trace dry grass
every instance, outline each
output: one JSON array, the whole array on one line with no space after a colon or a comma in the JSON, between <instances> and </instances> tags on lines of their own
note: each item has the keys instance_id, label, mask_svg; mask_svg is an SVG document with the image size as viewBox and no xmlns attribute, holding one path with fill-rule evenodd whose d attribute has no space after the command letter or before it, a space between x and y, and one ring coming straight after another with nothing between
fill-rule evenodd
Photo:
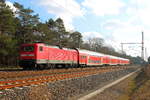
<instances>
[{"instance_id":1,"label":"dry grass","mask_svg":"<svg viewBox=\"0 0 150 100\"><path fill-rule=\"evenodd\" d=\"M144 71L146 75L150 78L150 64L148 67L144 68Z\"/></svg>"},{"instance_id":2,"label":"dry grass","mask_svg":"<svg viewBox=\"0 0 150 100\"><path fill-rule=\"evenodd\" d=\"M136 85L134 79L135 75L134 77L130 77L129 79L125 80L124 84L125 86L123 90L124 90L124 93L118 97L118 100L129 100L130 99L130 95L136 87Z\"/></svg>"},{"instance_id":3,"label":"dry grass","mask_svg":"<svg viewBox=\"0 0 150 100\"><path fill-rule=\"evenodd\" d=\"M116 99L119 100L129 100L130 98L130 93L131 95L133 91L136 87L136 84L134 79L136 78L138 74L135 74L131 76L122 82L120 83L123 84L119 87L117 88L122 88L123 86L123 93Z\"/></svg>"},{"instance_id":4,"label":"dry grass","mask_svg":"<svg viewBox=\"0 0 150 100\"><path fill-rule=\"evenodd\" d=\"M150 100L150 65L142 69L140 73L135 77L135 79L128 81L128 85L124 91L127 91L122 95L120 96L118 100Z\"/></svg>"},{"instance_id":5,"label":"dry grass","mask_svg":"<svg viewBox=\"0 0 150 100\"><path fill-rule=\"evenodd\" d=\"M135 79L136 83L136 87L131 94L130 99L131 100L150 100L150 65L148 66L145 68L144 67L142 71Z\"/></svg>"},{"instance_id":6,"label":"dry grass","mask_svg":"<svg viewBox=\"0 0 150 100\"><path fill-rule=\"evenodd\" d=\"M146 67L141 70L142 71L137 74L133 75L132 76L128 78L116 85L104 91L104 92L93 98L90 100L150 100L150 65Z\"/></svg>"},{"instance_id":7,"label":"dry grass","mask_svg":"<svg viewBox=\"0 0 150 100\"><path fill-rule=\"evenodd\" d=\"M140 73L135 77L135 79L128 81L128 85L124 91L126 91L123 95L119 97L119 100L150 100L150 65L142 69Z\"/></svg>"},{"instance_id":8,"label":"dry grass","mask_svg":"<svg viewBox=\"0 0 150 100\"><path fill-rule=\"evenodd\" d=\"M148 81L135 91L130 98L130 100L150 100L150 80Z\"/></svg>"}]
</instances>

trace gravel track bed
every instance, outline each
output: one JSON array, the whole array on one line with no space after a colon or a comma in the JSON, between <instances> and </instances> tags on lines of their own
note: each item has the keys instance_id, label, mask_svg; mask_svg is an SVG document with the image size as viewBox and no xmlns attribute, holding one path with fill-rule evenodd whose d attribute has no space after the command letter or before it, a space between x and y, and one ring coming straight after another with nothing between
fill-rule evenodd
<instances>
[{"instance_id":1,"label":"gravel track bed","mask_svg":"<svg viewBox=\"0 0 150 100\"><path fill-rule=\"evenodd\" d=\"M123 76L136 70L138 68L128 68L130 69L120 70L121 71L108 72L95 75L79 78L75 79L71 79L67 80L58 81L51 83L42 84L37 86L33 86L17 88L6 90L0 91L0 100L75 100L80 97L89 93L105 85L106 84L110 83L110 82L115 80Z\"/></svg>"}]
</instances>

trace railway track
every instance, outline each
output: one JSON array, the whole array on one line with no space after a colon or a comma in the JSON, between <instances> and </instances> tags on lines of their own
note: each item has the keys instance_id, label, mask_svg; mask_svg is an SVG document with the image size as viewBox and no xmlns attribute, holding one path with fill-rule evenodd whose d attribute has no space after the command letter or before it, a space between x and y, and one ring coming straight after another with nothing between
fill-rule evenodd
<instances>
[{"instance_id":1,"label":"railway track","mask_svg":"<svg viewBox=\"0 0 150 100\"><path fill-rule=\"evenodd\" d=\"M73 70L72 72L70 68L68 71L62 70L58 71L60 72L55 73L51 74L53 73L46 74L48 75L35 76L31 78L27 78L14 80L14 79L2 81L0 81L0 90L8 89L16 87L20 87L33 85L37 85L43 83L53 82L61 80L69 79L78 78L85 77L91 75L107 72L115 71L120 70L126 69L129 67L124 66L126 67L113 67L97 68L89 68L85 69L87 68L80 70L82 69L73 69Z\"/></svg>"},{"instance_id":2,"label":"railway track","mask_svg":"<svg viewBox=\"0 0 150 100\"><path fill-rule=\"evenodd\" d=\"M21 70L15 71L0 71L0 80L7 80L15 78L17 79L22 78L37 76L54 74L61 73L67 73L74 72L85 71L99 69L105 69L106 67L90 67L92 68L87 67L89 68L76 68L62 69L53 69L47 70L33 71L30 70L26 71L19 71ZM108 67L106 68L110 68L110 67ZM113 68L112 66L111 69L112 68Z\"/></svg>"},{"instance_id":3,"label":"railway track","mask_svg":"<svg viewBox=\"0 0 150 100\"><path fill-rule=\"evenodd\" d=\"M68 69L57 69L43 70L34 71L30 70L26 71L19 71L21 70L15 71L1 71L0 74L0 79L5 79L3 80L7 79L6 80L13 78L17 78L30 77L36 76L47 75L61 73L67 73L71 72L86 71L90 69L93 70L96 68L70 68Z\"/></svg>"}]
</instances>

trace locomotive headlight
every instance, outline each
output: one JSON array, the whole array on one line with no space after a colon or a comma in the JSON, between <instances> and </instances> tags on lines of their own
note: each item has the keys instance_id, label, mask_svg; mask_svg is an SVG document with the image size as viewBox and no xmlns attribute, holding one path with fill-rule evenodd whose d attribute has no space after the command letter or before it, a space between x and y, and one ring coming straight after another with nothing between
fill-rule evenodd
<instances>
[{"instance_id":1,"label":"locomotive headlight","mask_svg":"<svg viewBox=\"0 0 150 100\"><path fill-rule=\"evenodd\" d=\"M22 57L27 56L27 54L21 54Z\"/></svg>"},{"instance_id":2,"label":"locomotive headlight","mask_svg":"<svg viewBox=\"0 0 150 100\"><path fill-rule=\"evenodd\" d=\"M34 54L28 54L28 56L34 56Z\"/></svg>"}]
</instances>

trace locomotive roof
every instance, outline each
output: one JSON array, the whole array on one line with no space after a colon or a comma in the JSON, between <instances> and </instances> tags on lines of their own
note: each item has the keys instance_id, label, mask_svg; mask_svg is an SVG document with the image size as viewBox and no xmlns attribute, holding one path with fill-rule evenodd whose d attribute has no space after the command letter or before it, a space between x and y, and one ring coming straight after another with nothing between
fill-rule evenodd
<instances>
[{"instance_id":1,"label":"locomotive roof","mask_svg":"<svg viewBox=\"0 0 150 100\"><path fill-rule=\"evenodd\" d=\"M119 57L105 54L104 53L100 53L96 52L83 49L78 49L80 53L82 53L95 56L104 56L116 59L126 60L130 60L128 59ZM35 44L39 44L43 45L54 48L61 48L59 46L54 46L43 43L32 43ZM75 49L66 48L62 48L64 50L70 50L75 51ZM25 45L27 44L22 44Z\"/></svg>"}]
</instances>

